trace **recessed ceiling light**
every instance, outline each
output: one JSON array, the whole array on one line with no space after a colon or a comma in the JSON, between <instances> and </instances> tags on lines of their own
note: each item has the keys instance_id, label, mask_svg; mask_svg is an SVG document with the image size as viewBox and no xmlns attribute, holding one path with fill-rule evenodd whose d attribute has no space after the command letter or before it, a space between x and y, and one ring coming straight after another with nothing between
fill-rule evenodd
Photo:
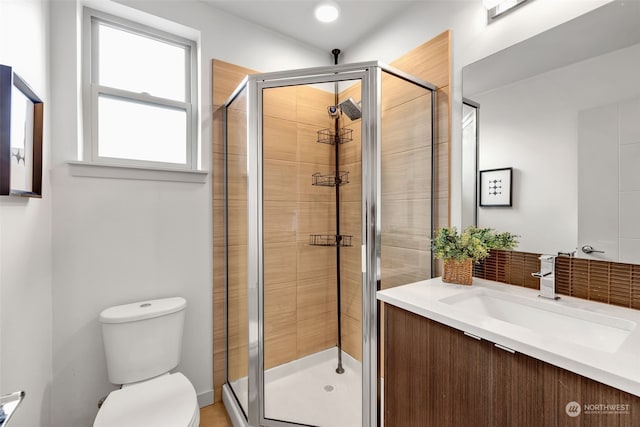
<instances>
[{"instance_id":1,"label":"recessed ceiling light","mask_svg":"<svg viewBox=\"0 0 640 427\"><path fill-rule=\"evenodd\" d=\"M316 6L314 12L315 16L319 21L327 23L335 21L339 15L339 10L338 6L335 2L331 1L324 1Z\"/></svg>"}]
</instances>

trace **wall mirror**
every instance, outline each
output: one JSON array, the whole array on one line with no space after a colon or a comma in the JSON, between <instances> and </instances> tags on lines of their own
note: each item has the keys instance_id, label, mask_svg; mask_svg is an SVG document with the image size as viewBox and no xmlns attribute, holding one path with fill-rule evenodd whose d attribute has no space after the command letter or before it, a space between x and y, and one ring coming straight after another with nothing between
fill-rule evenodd
<instances>
[{"instance_id":1,"label":"wall mirror","mask_svg":"<svg viewBox=\"0 0 640 427\"><path fill-rule=\"evenodd\" d=\"M640 264L640 112L640 3L615 0L590 12L463 68L463 96L477 108L472 122L468 102L463 108L463 176L477 176L478 170L513 167L513 202L511 207L479 207L477 203L463 203L463 226L471 225L476 217L479 226L508 231L521 235L519 251L541 253L574 252L577 257ZM466 178L463 182L463 201L475 199L478 183ZM477 131L477 147L464 141Z\"/></svg>"},{"instance_id":2,"label":"wall mirror","mask_svg":"<svg viewBox=\"0 0 640 427\"><path fill-rule=\"evenodd\" d=\"M43 103L25 81L8 66L0 65L0 195L13 195L27 197L42 197L42 151L43 119Z\"/></svg>"}]
</instances>

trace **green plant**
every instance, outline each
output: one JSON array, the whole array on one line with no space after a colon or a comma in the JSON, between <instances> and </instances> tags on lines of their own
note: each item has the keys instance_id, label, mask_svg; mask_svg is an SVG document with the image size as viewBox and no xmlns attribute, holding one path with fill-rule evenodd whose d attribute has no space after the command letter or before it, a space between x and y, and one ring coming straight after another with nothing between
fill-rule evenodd
<instances>
[{"instance_id":1,"label":"green plant","mask_svg":"<svg viewBox=\"0 0 640 427\"><path fill-rule=\"evenodd\" d=\"M508 232L498 233L494 230L490 228L485 228L467 227L462 233L458 233L456 227L439 229L435 237L432 241L432 248L434 255L437 259L452 259L459 262L469 259L477 261L488 257L490 249L497 249L510 250L518 245L517 236Z\"/></svg>"}]
</instances>

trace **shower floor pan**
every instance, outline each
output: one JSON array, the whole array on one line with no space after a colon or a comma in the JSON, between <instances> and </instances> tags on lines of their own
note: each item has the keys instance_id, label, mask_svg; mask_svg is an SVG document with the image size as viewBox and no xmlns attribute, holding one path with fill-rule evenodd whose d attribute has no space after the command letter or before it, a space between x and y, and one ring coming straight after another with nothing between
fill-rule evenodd
<instances>
[{"instance_id":1,"label":"shower floor pan","mask_svg":"<svg viewBox=\"0 0 640 427\"><path fill-rule=\"evenodd\" d=\"M362 407L362 380L361 363L344 352L342 357L345 374L336 374L337 348L331 348L287 363L270 369L265 372L265 414L266 418L324 427L361 427ZM247 378L246 377L230 382L245 411L248 403ZM242 424L238 419L238 426Z\"/></svg>"}]
</instances>

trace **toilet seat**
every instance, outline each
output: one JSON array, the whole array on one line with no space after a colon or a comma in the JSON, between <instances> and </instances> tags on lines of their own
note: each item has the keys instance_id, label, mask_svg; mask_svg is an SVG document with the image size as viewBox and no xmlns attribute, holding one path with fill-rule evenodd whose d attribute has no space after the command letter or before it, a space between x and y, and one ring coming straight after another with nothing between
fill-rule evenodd
<instances>
[{"instance_id":1,"label":"toilet seat","mask_svg":"<svg viewBox=\"0 0 640 427\"><path fill-rule=\"evenodd\" d=\"M143 426L166 427L197 427L199 422L199 410L195 390L187 378L181 372L158 377L144 382L131 385L110 393L100 409L92 427L139 427Z\"/></svg>"}]
</instances>

